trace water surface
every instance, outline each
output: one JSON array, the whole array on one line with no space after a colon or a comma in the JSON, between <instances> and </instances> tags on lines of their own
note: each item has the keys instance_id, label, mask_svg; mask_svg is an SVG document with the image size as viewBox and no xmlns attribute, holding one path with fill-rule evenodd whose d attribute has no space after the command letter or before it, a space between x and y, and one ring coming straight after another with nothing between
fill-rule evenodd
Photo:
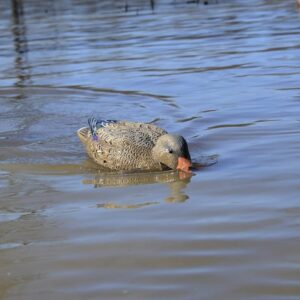
<instances>
[{"instance_id":1,"label":"water surface","mask_svg":"<svg viewBox=\"0 0 300 300\"><path fill-rule=\"evenodd\" d=\"M300 13L293 0L281 1L209 1L209 5L164 0L154 2L148 1L40 1L2 0L0 4L0 160L0 298L5 300L58 299L228 299L287 300L300 298L300 205L299 201L300 91ZM86 156L75 133L78 128L86 125L87 119L92 113L104 118L151 122L184 136L189 141L192 158L217 157L218 163L199 169L192 178L179 178L176 172L124 175L102 173Z\"/></svg>"}]
</instances>

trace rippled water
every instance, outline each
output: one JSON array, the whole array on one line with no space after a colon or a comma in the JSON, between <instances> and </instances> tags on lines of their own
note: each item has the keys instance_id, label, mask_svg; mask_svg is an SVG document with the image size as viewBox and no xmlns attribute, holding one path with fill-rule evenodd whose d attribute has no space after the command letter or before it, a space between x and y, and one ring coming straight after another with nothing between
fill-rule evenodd
<instances>
[{"instance_id":1,"label":"rippled water","mask_svg":"<svg viewBox=\"0 0 300 300\"><path fill-rule=\"evenodd\" d=\"M2 0L0 4L0 160L0 298L6 300L19 299L213 299L232 300L236 299L283 300L300 298L300 204L299 199L300 147L300 12L293 0L209 1L209 5L167 0L155 1L42 1ZM84 126L90 113L106 118L153 122L169 131L183 134L189 142L193 159L202 161L217 158L217 163L199 169L192 178L180 179L175 172L119 175L100 172L87 158L75 133L78 128Z\"/></svg>"}]
</instances>

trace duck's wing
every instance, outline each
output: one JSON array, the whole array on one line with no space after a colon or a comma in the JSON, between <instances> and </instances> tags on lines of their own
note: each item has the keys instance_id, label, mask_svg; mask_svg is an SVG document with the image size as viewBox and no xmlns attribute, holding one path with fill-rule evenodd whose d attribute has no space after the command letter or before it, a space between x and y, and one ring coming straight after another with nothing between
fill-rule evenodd
<instances>
[{"instance_id":1,"label":"duck's wing","mask_svg":"<svg viewBox=\"0 0 300 300\"><path fill-rule=\"evenodd\" d=\"M86 127L79 130L78 135L82 142L85 144L87 152L98 164L114 169L150 168L154 162L153 161L151 151L157 140L160 136L167 133L166 131L153 124L149 124L123 121L89 119L89 128Z\"/></svg>"},{"instance_id":2,"label":"duck's wing","mask_svg":"<svg viewBox=\"0 0 300 300\"><path fill-rule=\"evenodd\" d=\"M97 129L96 134L99 141L104 141L111 145L118 145L123 146L130 145L133 147L153 147L157 140L160 136L167 133L166 131L162 129L155 125L151 124L133 122L123 121L119 121L117 122L111 122Z\"/></svg>"},{"instance_id":3,"label":"duck's wing","mask_svg":"<svg viewBox=\"0 0 300 300\"><path fill-rule=\"evenodd\" d=\"M87 144L92 141L96 141L98 140L97 131L99 128L103 128L111 124L114 124L118 122L115 120L108 120L98 119L94 117L90 117L88 120L88 123L89 127L83 127L76 131L79 138L83 144Z\"/></svg>"},{"instance_id":4,"label":"duck's wing","mask_svg":"<svg viewBox=\"0 0 300 300\"><path fill-rule=\"evenodd\" d=\"M97 130L97 136L98 140L95 144L95 149L99 159L98 158L99 163L113 169L125 170L140 169L147 169L158 168L157 163L155 163L152 157L152 150L159 136L166 132L161 129L152 128L153 125L150 125L142 123L131 123L122 121L120 122L110 124Z\"/></svg>"},{"instance_id":5,"label":"duck's wing","mask_svg":"<svg viewBox=\"0 0 300 300\"><path fill-rule=\"evenodd\" d=\"M164 134L167 134L167 131L153 124L145 123L123 121L98 119L94 117L88 118L88 123L89 127L85 127L81 128L77 131L77 135L84 144L86 144L92 141L97 141L107 143L111 145L121 145L132 144L138 146L143 146L143 144L154 144L159 137Z\"/></svg>"},{"instance_id":6,"label":"duck's wing","mask_svg":"<svg viewBox=\"0 0 300 300\"><path fill-rule=\"evenodd\" d=\"M98 119L94 117L90 117L88 120L89 127L92 134L93 140L97 140L97 131L100 127L101 128L108 126L108 125L117 123L117 121L115 120L106 120Z\"/></svg>"}]
</instances>

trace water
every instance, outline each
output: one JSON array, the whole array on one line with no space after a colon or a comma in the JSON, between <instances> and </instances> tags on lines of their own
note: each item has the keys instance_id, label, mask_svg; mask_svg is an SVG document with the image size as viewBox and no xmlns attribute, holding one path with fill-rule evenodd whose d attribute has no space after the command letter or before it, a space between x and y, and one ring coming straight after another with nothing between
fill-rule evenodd
<instances>
[{"instance_id":1,"label":"water","mask_svg":"<svg viewBox=\"0 0 300 300\"><path fill-rule=\"evenodd\" d=\"M284 300L300 298L300 220L299 184L300 108L300 33L299 29L300 13L293 0L279 1L210 1L209 5L165 0L151 3L144 1L114 1L40 1L2 0L0 4L0 102L0 198L0 298L5 300L44 299L231 299ZM75 131L86 124L89 114L96 114L105 118L153 122L169 131L182 134L189 141L192 158L217 158L217 163L198 170L192 178L179 179L177 172L123 175L102 173L87 159Z\"/></svg>"}]
</instances>

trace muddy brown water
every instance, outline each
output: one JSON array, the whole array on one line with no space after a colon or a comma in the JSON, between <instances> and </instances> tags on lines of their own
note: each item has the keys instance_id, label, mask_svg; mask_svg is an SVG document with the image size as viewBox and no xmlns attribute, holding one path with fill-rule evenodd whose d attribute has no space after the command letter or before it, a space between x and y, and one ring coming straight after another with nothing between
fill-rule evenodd
<instances>
[{"instance_id":1,"label":"muddy brown water","mask_svg":"<svg viewBox=\"0 0 300 300\"><path fill-rule=\"evenodd\" d=\"M209 1L209 5L164 0L158 1L41 1L1 0L0 5L0 232L0 299L10 300L111 299L152 299L277 300L300 299L300 153L300 12L293 0L279 1ZM201 168L190 178L180 178L176 172L145 174L116 174L99 171L86 157L74 131L84 126L90 113L105 118L152 122L170 131L184 135L189 142L193 158L217 158L217 163Z\"/></svg>"}]
</instances>

